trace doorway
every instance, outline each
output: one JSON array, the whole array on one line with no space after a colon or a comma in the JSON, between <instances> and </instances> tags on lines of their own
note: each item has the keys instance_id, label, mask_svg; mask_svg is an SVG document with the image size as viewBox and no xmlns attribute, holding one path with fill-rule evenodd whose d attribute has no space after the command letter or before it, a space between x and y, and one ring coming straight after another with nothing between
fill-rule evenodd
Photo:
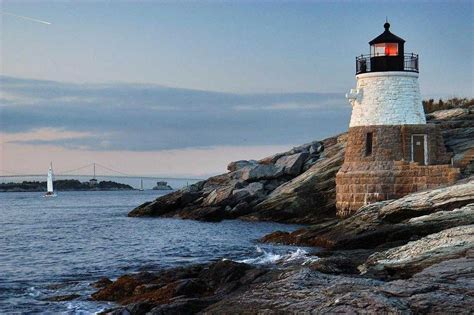
<instances>
[{"instance_id":1,"label":"doorway","mask_svg":"<svg viewBox=\"0 0 474 315\"><path fill-rule=\"evenodd\" d=\"M417 162L421 165L427 165L427 146L426 137L425 133L420 135L412 135L412 160L413 162Z\"/></svg>"}]
</instances>

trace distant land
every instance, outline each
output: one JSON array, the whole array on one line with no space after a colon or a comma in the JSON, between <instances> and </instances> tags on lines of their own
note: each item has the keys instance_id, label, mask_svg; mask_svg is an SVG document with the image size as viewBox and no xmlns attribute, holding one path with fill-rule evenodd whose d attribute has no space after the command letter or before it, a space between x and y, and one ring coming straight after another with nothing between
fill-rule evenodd
<instances>
[{"instance_id":1,"label":"distant land","mask_svg":"<svg viewBox=\"0 0 474 315\"><path fill-rule=\"evenodd\" d=\"M100 181L93 185L89 182L81 182L78 180L54 180L54 186L55 190L60 191L105 191L128 190L135 190L132 186L125 184L115 182L111 181ZM46 191L46 182L32 181L24 181L20 183L0 183L0 192L37 192Z\"/></svg>"}]
</instances>

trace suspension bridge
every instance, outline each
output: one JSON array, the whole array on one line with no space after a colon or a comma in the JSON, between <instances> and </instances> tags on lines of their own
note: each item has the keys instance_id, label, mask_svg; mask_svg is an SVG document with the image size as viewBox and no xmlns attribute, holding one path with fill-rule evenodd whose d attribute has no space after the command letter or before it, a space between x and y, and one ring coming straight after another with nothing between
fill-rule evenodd
<instances>
[{"instance_id":1,"label":"suspension bridge","mask_svg":"<svg viewBox=\"0 0 474 315\"><path fill-rule=\"evenodd\" d=\"M110 179L108 178L121 179L135 179L144 180L167 181L179 180L198 181L203 179L201 178L173 177L161 176L149 176L129 174L95 162L72 169L66 170L54 171L54 176L62 178L80 177L91 178L93 179L98 178ZM46 172L43 174L29 174L21 173L9 170L4 170L0 169L0 180L4 180L10 178L46 178Z\"/></svg>"}]
</instances>

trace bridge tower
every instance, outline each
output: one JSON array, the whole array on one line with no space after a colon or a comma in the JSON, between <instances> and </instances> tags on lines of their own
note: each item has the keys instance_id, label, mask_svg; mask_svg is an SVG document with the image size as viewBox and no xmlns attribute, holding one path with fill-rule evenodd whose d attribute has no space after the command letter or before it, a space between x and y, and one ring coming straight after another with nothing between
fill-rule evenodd
<instances>
[{"instance_id":1,"label":"bridge tower","mask_svg":"<svg viewBox=\"0 0 474 315\"><path fill-rule=\"evenodd\" d=\"M96 186L98 182L96 178L96 164L94 161L93 166L93 178L89 180L89 185L92 186Z\"/></svg>"}]
</instances>

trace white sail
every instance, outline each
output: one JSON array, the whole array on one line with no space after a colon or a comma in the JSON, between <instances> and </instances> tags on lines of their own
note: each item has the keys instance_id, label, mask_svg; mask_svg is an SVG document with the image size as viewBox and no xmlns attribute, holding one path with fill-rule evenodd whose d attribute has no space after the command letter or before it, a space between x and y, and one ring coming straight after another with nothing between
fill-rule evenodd
<instances>
[{"instance_id":1,"label":"white sail","mask_svg":"<svg viewBox=\"0 0 474 315\"><path fill-rule=\"evenodd\" d=\"M52 162L51 164L48 171L47 184L47 192L49 193L53 193L53 175Z\"/></svg>"}]
</instances>

